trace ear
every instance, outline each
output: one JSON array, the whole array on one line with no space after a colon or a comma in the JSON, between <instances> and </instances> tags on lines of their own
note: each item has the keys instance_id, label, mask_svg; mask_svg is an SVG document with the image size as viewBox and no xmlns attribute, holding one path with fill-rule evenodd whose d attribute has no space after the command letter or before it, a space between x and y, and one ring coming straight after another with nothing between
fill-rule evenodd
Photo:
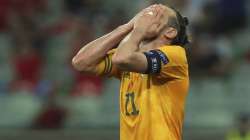
<instances>
[{"instance_id":1,"label":"ear","mask_svg":"<svg viewBox=\"0 0 250 140\"><path fill-rule=\"evenodd\" d=\"M167 30L166 28L163 34L165 38L170 39L174 39L177 35L177 30L176 29L172 27L168 27Z\"/></svg>"}]
</instances>

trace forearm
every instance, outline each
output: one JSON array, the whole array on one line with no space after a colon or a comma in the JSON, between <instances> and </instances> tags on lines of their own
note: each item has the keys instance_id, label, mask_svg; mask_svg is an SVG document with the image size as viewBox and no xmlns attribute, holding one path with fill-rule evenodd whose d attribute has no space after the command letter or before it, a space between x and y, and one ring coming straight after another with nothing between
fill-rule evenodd
<instances>
[{"instance_id":1,"label":"forearm","mask_svg":"<svg viewBox=\"0 0 250 140\"><path fill-rule=\"evenodd\" d=\"M112 61L116 66L122 70L126 71L141 72L145 72L147 66L146 61L146 59L143 53L139 52L139 45L143 38L142 38L141 34L135 31L132 31L120 44L117 49L112 59Z\"/></svg>"},{"instance_id":2,"label":"forearm","mask_svg":"<svg viewBox=\"0 0 250 140\"><path fill-rule=\"evenodd\" d=\"M94 65L98 64L107 53L110 50L116 46L131 30L132 28L128 26L130 25L125 24L117 28L108 34L105 35L89 43L82 48L73 59L72 61L73 65L77 70L81 71L85 69L85 68L89 68Z\"/></svg>"},{"instance_id":3,"label":"forearm","mask_svg":"<svg viewBox=\"0 0 250 140\"><path fill-rule=\"evenodd\" d=\"M126 57L126 55L130 55L130 54L139 50L139 46L141 41L142 41L142 37L138 33L133 30L133 31L126 36L119 45L115 54L115 56Z\"/></svg>"}]
</instances>

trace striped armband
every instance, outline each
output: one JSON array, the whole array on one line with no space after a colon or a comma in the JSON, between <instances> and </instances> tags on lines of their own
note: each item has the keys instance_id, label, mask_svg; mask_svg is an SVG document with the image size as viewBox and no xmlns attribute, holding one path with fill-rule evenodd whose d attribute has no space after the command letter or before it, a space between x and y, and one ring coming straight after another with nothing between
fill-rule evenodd
<instances>
[{"instance_id":1,"label":"striped armband","mask_svg":"<svg viewBox=\"0 0 250 140\"><path fill-rule=\"evenodd\" d=\"M163 63L164 65L168 63L168 59L166 55L162 52L159 50L152 50L148 52L144 52L145 57L146 56L148 64L148 67L145 73L146 74L155 74L160 73L162 66Z\"/></svg>"},{"instance_id":2,"label":"striped armband","mask_svg":"<svg viewBox=\"0 0 250 140\"><path fill-rule=\"evenodd\" d=\"M105 59L105 65L103 73L105 74L109 74L112 70L112 64L111 57L110 56L106 56Z\"/></svg>"}]
</instances>

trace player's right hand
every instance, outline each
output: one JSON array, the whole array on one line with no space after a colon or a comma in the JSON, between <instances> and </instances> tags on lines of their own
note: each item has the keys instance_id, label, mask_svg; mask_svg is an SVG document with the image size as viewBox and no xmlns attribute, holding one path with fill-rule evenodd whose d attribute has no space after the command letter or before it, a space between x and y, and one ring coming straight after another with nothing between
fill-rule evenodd
<instances>
[{"instance_id":1,"label":"player's right hand","mask_svg":"<svg viewBox=\"0 0 250 140\"><path fill-rule=\"evenodd\" d=\"M166 7L162 5L158 4L154 5L153 5L141 11L134 19L134 31L137 32L141 35L143 39L147 39L152 38L158 35L166 23L167 20L165 20L167 12L166 11Z\"/></svg>"}]
</instances>

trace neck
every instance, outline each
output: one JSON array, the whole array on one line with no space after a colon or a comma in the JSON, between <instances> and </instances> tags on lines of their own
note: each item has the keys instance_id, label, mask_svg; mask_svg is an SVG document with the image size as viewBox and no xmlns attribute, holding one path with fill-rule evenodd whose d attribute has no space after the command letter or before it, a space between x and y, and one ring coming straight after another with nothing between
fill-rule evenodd
<instances>
[{"instance_id":1,"label":"neck","mask_svg":"<svg viewBox=\"0 0 250 140\"><path fill-rule=\"evenodd\" d=\"M170 44L171 41L167 39L166 39L163 37L156 37L158 38L148 41L143 41L140 46L140 50L143 51L147 51L159 48L160 47L167 45L171 45Z\"/></svg>"}]
</instances>

